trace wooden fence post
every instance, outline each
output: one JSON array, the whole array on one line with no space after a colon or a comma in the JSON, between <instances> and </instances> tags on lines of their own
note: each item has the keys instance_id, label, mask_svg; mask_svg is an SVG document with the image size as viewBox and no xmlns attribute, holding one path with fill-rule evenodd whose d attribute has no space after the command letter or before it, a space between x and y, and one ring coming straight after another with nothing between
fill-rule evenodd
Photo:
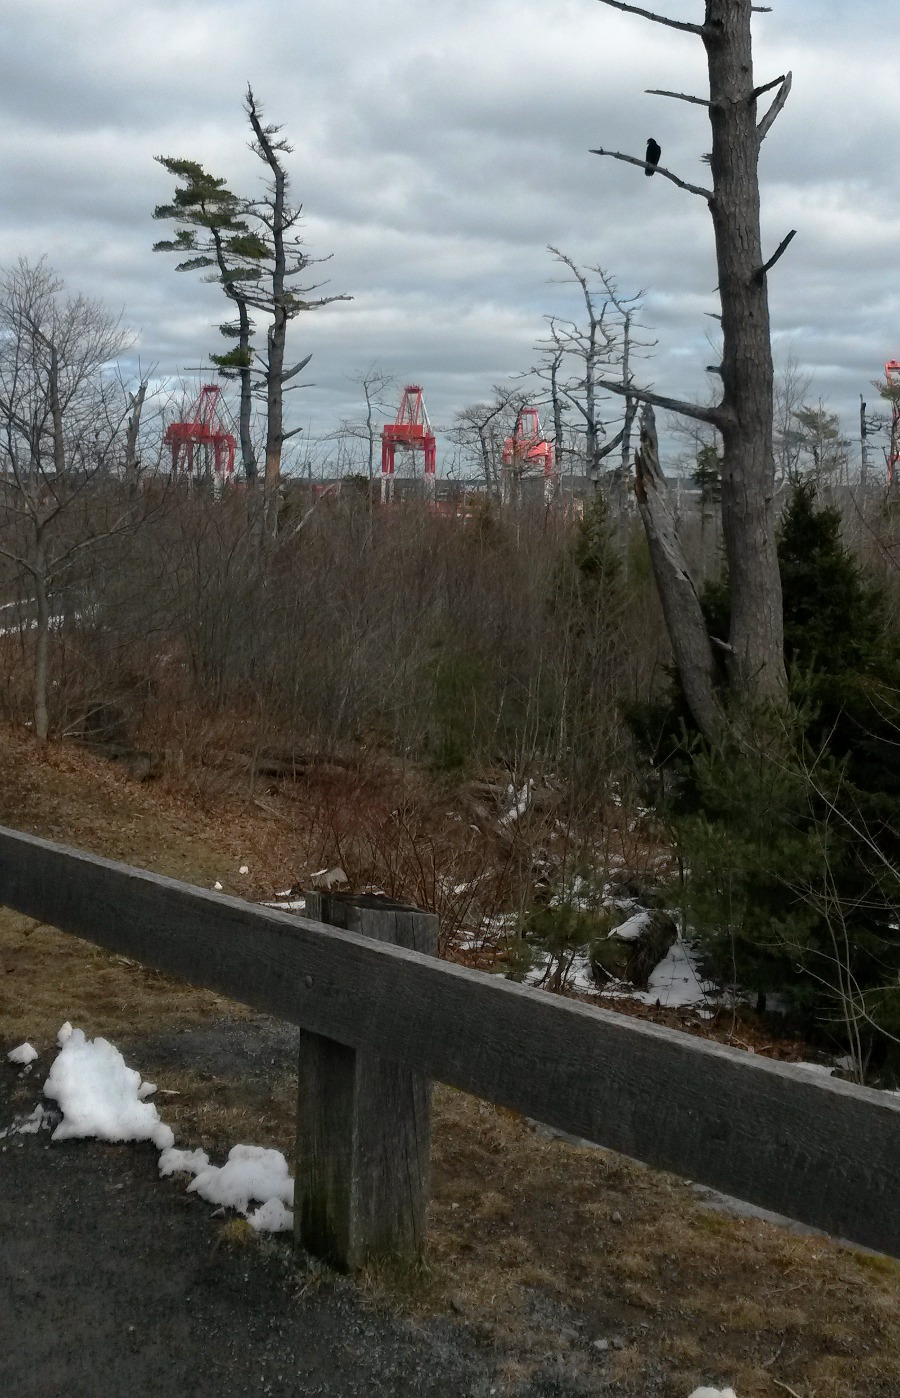
<instances>
[{"instance_id":1,"label":"wooden fence post","mask_svg":"<svg viewBox=\"0 0 900 1398\"><path fill-rule=\"evenodd\" d=\"M428 1196L431 1082L423 1075L312 1032L302 1031L299 1055L298 1114L294 1204L295 1240L300 1246L344 1270L357 1270L370 1260L389 1256L415 1259L422 1254ZM316 921L426 954L437 955L438 919L432 914L376 896L349 896L316 892L306 896L306 915Z\"/></svg>"}]
</instances>

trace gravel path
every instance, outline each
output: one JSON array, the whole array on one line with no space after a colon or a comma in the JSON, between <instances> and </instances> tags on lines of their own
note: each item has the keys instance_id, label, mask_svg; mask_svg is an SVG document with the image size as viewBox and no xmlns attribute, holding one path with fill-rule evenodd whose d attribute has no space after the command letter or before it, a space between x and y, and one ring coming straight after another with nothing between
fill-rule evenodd
<instances>
[{"instance_id":1,"label":"gravel path","mask_svg":"<svg viewBox=\"0 0 900 1398\"><path fill-rule=\"evenodd\" d=\"M368 1306L352 1283L331 1273L306 1272L283 1237L244 1247L224 1242L208 1206L177 1183L158 1180L157 1152L149 1145L111 1145L89 1139L51 1143L49 1130L0 1138L0 1394L12 1398L231 1398L273 1394L273 1398L404 1398L577 1397L586 1393L630 1396L630 1390L567 1376L552 1362L537 1377L508 1384L496 1375L501 1358L461 1323L445 1320L414 1322L383 1314ZM257 1077L294 1050L295 1030L260 1017L254 1023L226 1021L206 1028L122 1040L126 1057L152 1055L154 1064ZM42 1074L23 1074L0 1060L0 1131L29 1114L38 1100Z\"/></svg>"},{"instance_id":2,"label":"gravel path","mask_svg":"<svg viewBox=\"0 0 900 1398\"><path fill-rule=\"evenodd\" d=\"M49 1145L48 1132L7 1137L0 1146L0 1391L19 1398L109 1398L115 1395L320 1395L468 1395L478 1398L491 1392L490 1365L459 1327L436 1324L418 1328L365 1311L348 1286L330 1282L298 1299L292 1292L289 1252L283 1244L235 1249L220 1244L202 1203L158 1182L155 1151L149 1146L111 1146L88 1140ZM0 1118L5 1124L34 1103L34 1092L0 1083Z\"/></svg>"}]
</instances>

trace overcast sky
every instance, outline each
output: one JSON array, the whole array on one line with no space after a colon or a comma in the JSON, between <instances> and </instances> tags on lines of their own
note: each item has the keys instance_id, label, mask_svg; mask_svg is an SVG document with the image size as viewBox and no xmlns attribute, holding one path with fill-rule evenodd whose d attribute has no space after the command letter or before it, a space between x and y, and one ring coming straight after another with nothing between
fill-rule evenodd
<instances>
[{"instance_id":1,"label":"overcast sky","mask_svg":"<svg viewBox=\"0 0 900 1398\"><path fill-rule=\"evenodd\" d=\"M152 157L162 154L196 158L242 193L259 193L262 167L248 149L242 98L248 82L295 147L288 165L312 255L329 255L329 289L355 298L294 322L291 344L298 358L312 351L311 389L292 395L292 418L319 434L359 411L352 379L375 361L403 382L420 381L437 425L532 363L546 314L571 315L577 305L546 249L552 242L586 265L602 263L626 294L645 291L643 320L659 343L643 380L676 397L705 397L715 280L711 227L704 201L626 165L588 154L593 145L641 156L649 135L661 142L663 164L690 182L705 183L709 130L704 109L644 94L649 87L704 93L704 54L698 38L583 0L450 0L437 7L407 0L146 0L128 7L114 0L1 0L4 39L0 51L0 264L45 254L71 290L101 297L134 328L142 361L173 377L223 346L214 325L225 316L221 293L150 247L167 229L151 220L153 206L170 198L174 184ZM774 12L754 18L756 82L793 70L793 94L762 148L763 247L770 253L792 227L798 235L769 278L776 353L792 353L814 377L810 397L823 397L855 437L860 392L877 401L871 382L900 351L900 199L895 0L772 0ZM664 0L665 14L701 19L702 0Z\"/></svg>"}]
</instances>

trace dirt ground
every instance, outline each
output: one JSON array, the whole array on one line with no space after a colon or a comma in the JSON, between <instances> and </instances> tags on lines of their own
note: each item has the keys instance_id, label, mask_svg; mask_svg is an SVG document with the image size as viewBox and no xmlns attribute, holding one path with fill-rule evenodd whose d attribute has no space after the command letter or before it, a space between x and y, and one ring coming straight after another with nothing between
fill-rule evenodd
<instances>
[{"instance_id":1,"label":"dirt ground","mask_svg":"<svg viewBox=\"0 0 900 1398\"><path fill-rule=\"evenodd\" d=\"M168 1259L152 1261L169 1279L173 1315L203 1257L225 1270L230 1309L209 1322L218 1336L235 1329L220 1353L238 1354L259 1317L258 1295L295 1347L323 1297L364 1328L376 1317L387 1335L426 1336L421 1382L390 1368L393 1340L385 1339L385 1372L396 1372L395 1387L365 1389L365 1368L355 1369L344 1387L327 1387L324 1342L312 1348L307 1386L277 1387L277 1373L297 1352L288 1348L242 1392L585 1393L630 1398L686 1398L697 1384L733 1385L740 1398L894 1398L900 1391L900 1267L831 1241L711 1210L689 1185L601 1151L549 1138L515 1115L440 1087L436 1094L432 1199L426 1263L415 1270L373 1272L351 1283L293 1260L283 1243L252 1243L176 1186L153 1181L152 1158L139 1149L72 1142L47 1148L46 1134L30 1135L0 1154L4 1237L35 1191L31 1172L41 1159L41 1209L31 1209L31 1229L42 1210L58 1221L40 1245L16 1253L3 1281L14 1298L20 1285L51 1298L60 1273L52 1260L70 1224L81 1235L80 1203L97 1181L96 1208L118 1182L133 1205L135 1258L175 1230ZM214 996L193 990L9 912L0 911L0 1052L28 1038L42 1055L31 1078L0 1061L0 1104L4 1116L33 1107L58 1028L65 1018L120 1045L130 1062L160 1086L158 1105L181 1145L221 1154L240 1140L290 1151L294 1128L293 1031ZM310 822L296 817L303 792L253 794L208 786L187 772L138 783L122 768L66 743L39 752L21 733L1 731L0 822L197 883L258 899L305 879L324 851L309 839ZM1 1387L14 1393L98 1392L80 1383L73 1342L56 1338L44 1388L33 1386L20 1334L42 1310L18 1301L5 1363L18 1366ZM445 1354L445 1388L429 1388L428 1366ZM749 1024L730 1028L732 1040L755 1032ZM104 1250L116 1243L112 1227L99 1234ZM62 1328L83 1324L75 1304Z\"/></svg>"}]
</instances>

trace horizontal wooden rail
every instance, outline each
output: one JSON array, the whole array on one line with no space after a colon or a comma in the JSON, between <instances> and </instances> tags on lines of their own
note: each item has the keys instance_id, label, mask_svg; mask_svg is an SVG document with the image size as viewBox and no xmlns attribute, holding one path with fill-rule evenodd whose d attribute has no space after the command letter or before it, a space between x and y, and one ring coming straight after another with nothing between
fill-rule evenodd
<instances>
[{"instance_id":1,"label":"horizontal wooden rail","mask_svg":"<svg viewBox=\"0 0 900 1398\"><path fill-rule=\"evenodd\" d=\"M357 1049L363 1049L583 1138L863 1245L900 1257L900 1099L529 988L306 919L210 892L0 827L0 902L41 921Z\"/></svg>"}]
</instances>

